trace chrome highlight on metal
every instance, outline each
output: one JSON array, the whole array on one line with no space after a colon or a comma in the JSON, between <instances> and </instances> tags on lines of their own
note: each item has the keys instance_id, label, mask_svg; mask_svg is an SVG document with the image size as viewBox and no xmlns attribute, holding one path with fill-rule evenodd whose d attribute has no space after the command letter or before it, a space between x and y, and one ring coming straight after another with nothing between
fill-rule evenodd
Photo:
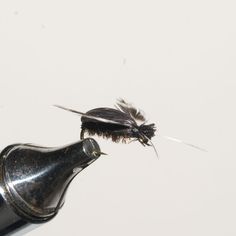
<instances>
[{"instance_id":1,"label":"chrome highlight on metal","mask_svg":"<svg viewBox=\"0 0 236 236\"><path fill-rule=\"evenodd\" d=\"M99 146L94 139L88 138L78 142L58 148L42 147L30 144L17 144L6 147L0 154L0 235L4 235L3 230L17 222L21 222L25 224L30 223L41 223L49 220L55 216L63 205L66 191L70 183L75 176L99 157L98 153L101 153Z\"/></svg>"}]
</instances>

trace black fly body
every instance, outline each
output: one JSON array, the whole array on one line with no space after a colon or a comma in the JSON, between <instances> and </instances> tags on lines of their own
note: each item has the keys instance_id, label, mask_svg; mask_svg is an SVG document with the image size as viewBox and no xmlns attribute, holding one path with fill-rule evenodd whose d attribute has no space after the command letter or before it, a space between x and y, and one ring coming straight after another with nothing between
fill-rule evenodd
<instances>
[{"instance_id":1,"label":"black fly body","mask_svg":"<svg viewBox=\"0 0 236 236\"><path fill-rule=\"evenodd\" d=\"M144 116L143 112L137 109L133 106L122 99L119 99L115 107L116 108L96 108L88 111L84 113L71 109L66 108L58 105L54 105L57 107L81 115L81 123L82 121L81 129L80 138L84 140L84 134L87 133L90 135L95 135L101 136L105 138L110 138L114 142L120 142L127 143L131 141L138 141L144 146L152 146L157 154L155 147L151 141L155 134L156 129L155 124L146 124L146 120ZM136 122L142 122L141 126Z\"/></svg>"}]
</instances>

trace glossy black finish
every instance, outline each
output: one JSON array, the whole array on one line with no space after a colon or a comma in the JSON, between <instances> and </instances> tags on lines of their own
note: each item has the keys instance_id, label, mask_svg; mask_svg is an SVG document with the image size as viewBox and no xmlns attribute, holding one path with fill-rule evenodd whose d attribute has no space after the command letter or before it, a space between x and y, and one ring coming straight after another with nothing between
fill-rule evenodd
<instances>
[{"instance_id":1,"label":"glossy black finish","mask_svg":"<svg viewBox=\"0 0 236 236\"><path fill-rule=\"evenodd\" d=\"M78 173L97 159L100 155L100 148L94 139L89 138L73 144L58 148L49 148L41 147L29 144L18 144L9 146L2 151L0 155L0 235L4 235L5 231L10 228L14 229L30 223L41 223L49 220L55 216L64 203L64 196L70 182Z\"/></svg>"}]
</instances>

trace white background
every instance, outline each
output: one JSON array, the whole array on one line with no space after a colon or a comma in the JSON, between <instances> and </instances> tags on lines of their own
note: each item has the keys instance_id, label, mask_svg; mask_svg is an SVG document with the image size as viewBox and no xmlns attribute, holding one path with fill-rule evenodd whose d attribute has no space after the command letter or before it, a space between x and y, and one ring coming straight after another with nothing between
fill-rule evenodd
<instances>
[{"instance_id":1,"label":"white background","mask_svg":"<svg viewBox=\"0 0 236 236\"><path fill-rule=\"evenodd\" d=\"M163 236L236 235L236 192L235 188L236 170L235 141L236 127L235 96L236 80L236 26L235 1L223 0L176 1L88 0L69 0L65 1L47 0L34 1L30 0L15 1L9 0L0 0L0 143L2 148L16 142L30 142L47 146L59 146L79 140L80 118L74 115L52 107L51 104L60 104L85 112L90 109L103 106L113 107L117 97L123 97L145 111L150 122L156 123L159 134L177 137L208 149L207 154L186 146L164 140L157 136L153 140L160 156L159 162L151 148L143 148L138 142L128 145L114 144L109 141L98 140L103 151L109 153L109 157L102 157L80 174L71 185L67 194L66 203L54 220L41 226L28 234L32 236L51 235L81 235L85 236L100 235L106 236L135 235Z\"/></svg>"}]
</instances>

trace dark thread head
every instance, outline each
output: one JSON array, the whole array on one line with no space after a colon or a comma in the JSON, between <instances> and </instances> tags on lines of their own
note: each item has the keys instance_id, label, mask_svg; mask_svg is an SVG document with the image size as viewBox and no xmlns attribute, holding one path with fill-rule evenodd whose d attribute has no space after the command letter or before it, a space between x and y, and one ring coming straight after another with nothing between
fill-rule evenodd
<instances>
[{"instance_id":1,"label":"dark thread head","mask_svg":"<svg viewBox=\"0 0 236 236\"><path fill-rule=\"evenodd\" d=\"M145 145L150 146L149 142L151 139L151 138L155 136L155 130L156 132L155 124L151 124L147 125L143 124L139 126L132 129L133 135L142 145L147 146Z\"/></svg>"},{"instance_id":2,"label":"dark thread head","mask_svg":"<svg viewBox=\"0 0 236 236\"><path fill-rule=\"evenodd\" d=\"M155 130L156 132L155 124L151 124L147 125L143 124L139 126L139 130L140 134L145 136L149 139L150 139L155 136Z\"/></svg>"}]
</instances>

